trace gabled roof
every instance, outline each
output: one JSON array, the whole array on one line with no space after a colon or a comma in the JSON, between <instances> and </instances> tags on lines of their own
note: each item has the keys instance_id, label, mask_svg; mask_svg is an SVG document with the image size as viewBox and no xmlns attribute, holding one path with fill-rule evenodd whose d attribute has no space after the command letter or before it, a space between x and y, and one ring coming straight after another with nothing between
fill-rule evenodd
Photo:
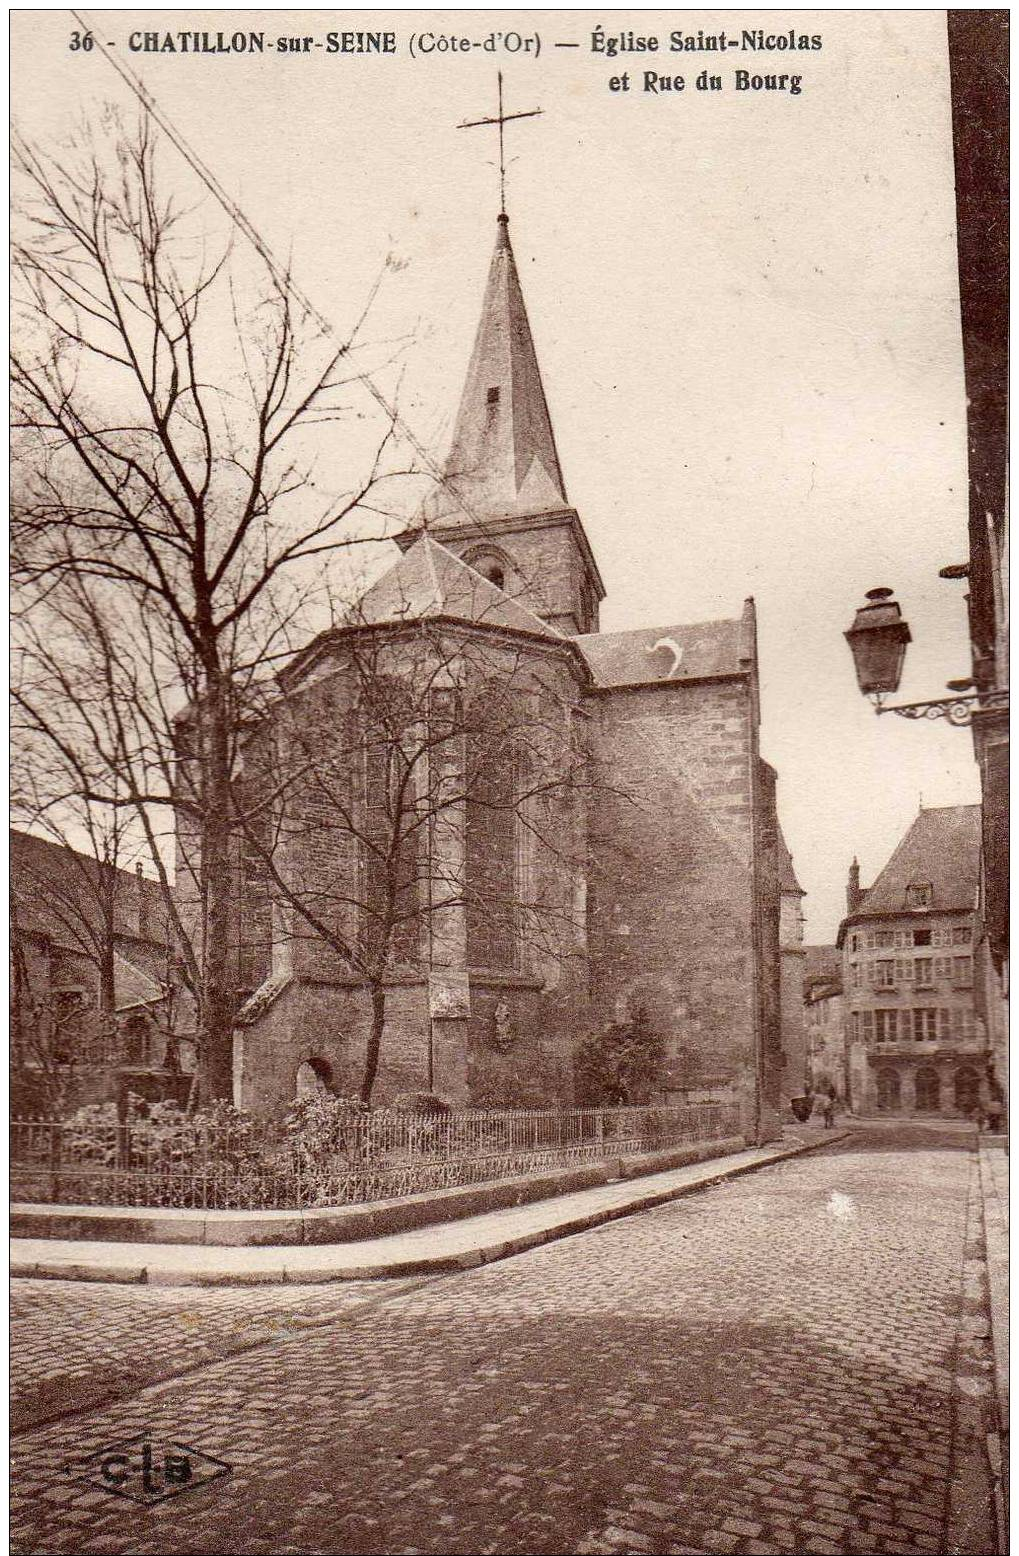
<instances>
[{"instance_id":1,"label":"gabled roof","mask_svg":"<svg viewBox=\"0 0 1019 1556\"><path fill-rule=\"evenodd\" d=\"M508 217L500 214L496 242L482 304L482 311L442 481L426 498L419 518L423 522L460 517L466 522L479 515L532 514L569 507L508 230Z\"/></svg>"},{"instance_id":2,"label":"gabled roof","mask_svg":"<svg viewBox=\"0 0 1019 1556\"><path fill-rule=\"evenodd\" d=\"M621 632L580 635L575 639L592 671L596 686L607 687L663 682L679 682L706 677L745 674L747 647L742 621L734 619Z\"/></svg>"},{"instance_id":3,"label":"gabled roof","mask_svg":"<svg viewBox=\"0 0 1019 1556\"><path fill-rule=\"evenodd\" d=\"M971 805L922 809L872 886L866 890L852 918L882 916L912 911L906 900L906 888L911 885L928 884L932 889L930 908L934 910L969 911L974 908L978 889L980 844L980 806Z\"/></svg>"}]
</instances>

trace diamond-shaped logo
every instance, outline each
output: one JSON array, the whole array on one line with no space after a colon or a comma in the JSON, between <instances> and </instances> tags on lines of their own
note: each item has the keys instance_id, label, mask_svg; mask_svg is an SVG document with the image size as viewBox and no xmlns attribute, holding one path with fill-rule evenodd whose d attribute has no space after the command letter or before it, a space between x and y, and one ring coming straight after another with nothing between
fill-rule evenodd
<instances>
[{"instance_id":1,"label":"diamond-shaped logo","mask_svg":"<svg viewBox=\"0 0 1019 1556\"><path fill-rule=\"evenodd\" d=\"M147 1431L137 1436L103 1448L68 1466L67 1473L75 1479L96 1488L147 1506L201 1487L232 1472L229 1464L188 1444L162 1439Z\"/></svg>"}]
</instances>

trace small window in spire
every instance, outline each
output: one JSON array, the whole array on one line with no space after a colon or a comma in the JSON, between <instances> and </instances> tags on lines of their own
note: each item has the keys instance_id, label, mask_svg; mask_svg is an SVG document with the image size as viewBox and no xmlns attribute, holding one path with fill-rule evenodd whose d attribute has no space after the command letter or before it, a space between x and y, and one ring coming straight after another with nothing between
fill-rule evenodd
<instances>
[{"instance_id":1,"label":"small window in spire","mask_svg":"<svg viewBox=\"0 0 1019 1556\"><path fill-rule=\"evenodd\" d=\"M499 403L500 391L498 386L488 387L486 399L489 406L493 406Z\"/></svg>"}]
</instances>

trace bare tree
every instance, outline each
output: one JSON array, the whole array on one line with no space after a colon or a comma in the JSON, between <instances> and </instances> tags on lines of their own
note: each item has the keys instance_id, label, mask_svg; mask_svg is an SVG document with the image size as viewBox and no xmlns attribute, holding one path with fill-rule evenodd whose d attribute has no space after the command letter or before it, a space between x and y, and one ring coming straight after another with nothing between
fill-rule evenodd
<instances>
[{"instance_id":1,"label":"bare tree","mask_svg":"<svg viewBox=\"0 0 1019 1556\"><path fill-rule=\"evenodd\" d=\"M394 980L411 972L429 981L457 978L469 965L516 971L522 958L548 966L582 956L583 925L574 884L587 858L586 804L593 786L583 726L563 660L500 628L424 619L380 625L351 614L346 626L324 637L280 675L278 699L249 737L237 814L244 815L244 846L259 863L263 900L273 921L278 956L330 952L371 1005L359 1094L370 1103L380 1064L388 992Z\"/></svg>"},{"instance_id":2,"label":"bare tree","mask_svg":"<svg viewBox=\"0 0 1019 1556\"><path fill-rule=\"evenodd\" d=\"M340 547L363 543L369 521L385 521L380 489L396 473L393 421L381 427L366 456L355 437L362 475L340 494L323 500L312 478L314 430L328 424L334 444L361 375L350 363L365 317L339 345L293 306L288 280L268 262L239 273L227 244L209 258L202 221L165 192L153 128L145 115L132 128L111 113L57 158L16 139L15 327L12 367L15 472L16 708L24 738L47 745L75 781L75 802L129 812L161 873L196 999L202 1090L209 1096L229 1096L235 991L231 978L232 848L239 821L232 808L239 740L263 666L288 649L308 591L307 572ZM195 839L185 864L194 881L194 923L185 924L171 902L165 863L167 817L181 816Z\"/></svg>"}]
</instances>

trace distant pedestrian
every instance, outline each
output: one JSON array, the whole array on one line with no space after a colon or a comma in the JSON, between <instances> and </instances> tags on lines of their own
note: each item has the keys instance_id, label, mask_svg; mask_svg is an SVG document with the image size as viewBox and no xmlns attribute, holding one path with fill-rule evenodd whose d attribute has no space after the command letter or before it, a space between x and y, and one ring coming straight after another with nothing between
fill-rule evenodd
<instances>
[{"instance_id":1,"label":"distant pedestrian","mask_svg":"<svg viewBox=\"0 0 1019 1556\"><path fill-rule=\"evenodd\" d=\"M825 1129L832 1129L834 1120L835 1106L836 1099L834 1095L830 1094L825 1098L823 1107L824 1125Z\"/></svg>"}]
</instances>

